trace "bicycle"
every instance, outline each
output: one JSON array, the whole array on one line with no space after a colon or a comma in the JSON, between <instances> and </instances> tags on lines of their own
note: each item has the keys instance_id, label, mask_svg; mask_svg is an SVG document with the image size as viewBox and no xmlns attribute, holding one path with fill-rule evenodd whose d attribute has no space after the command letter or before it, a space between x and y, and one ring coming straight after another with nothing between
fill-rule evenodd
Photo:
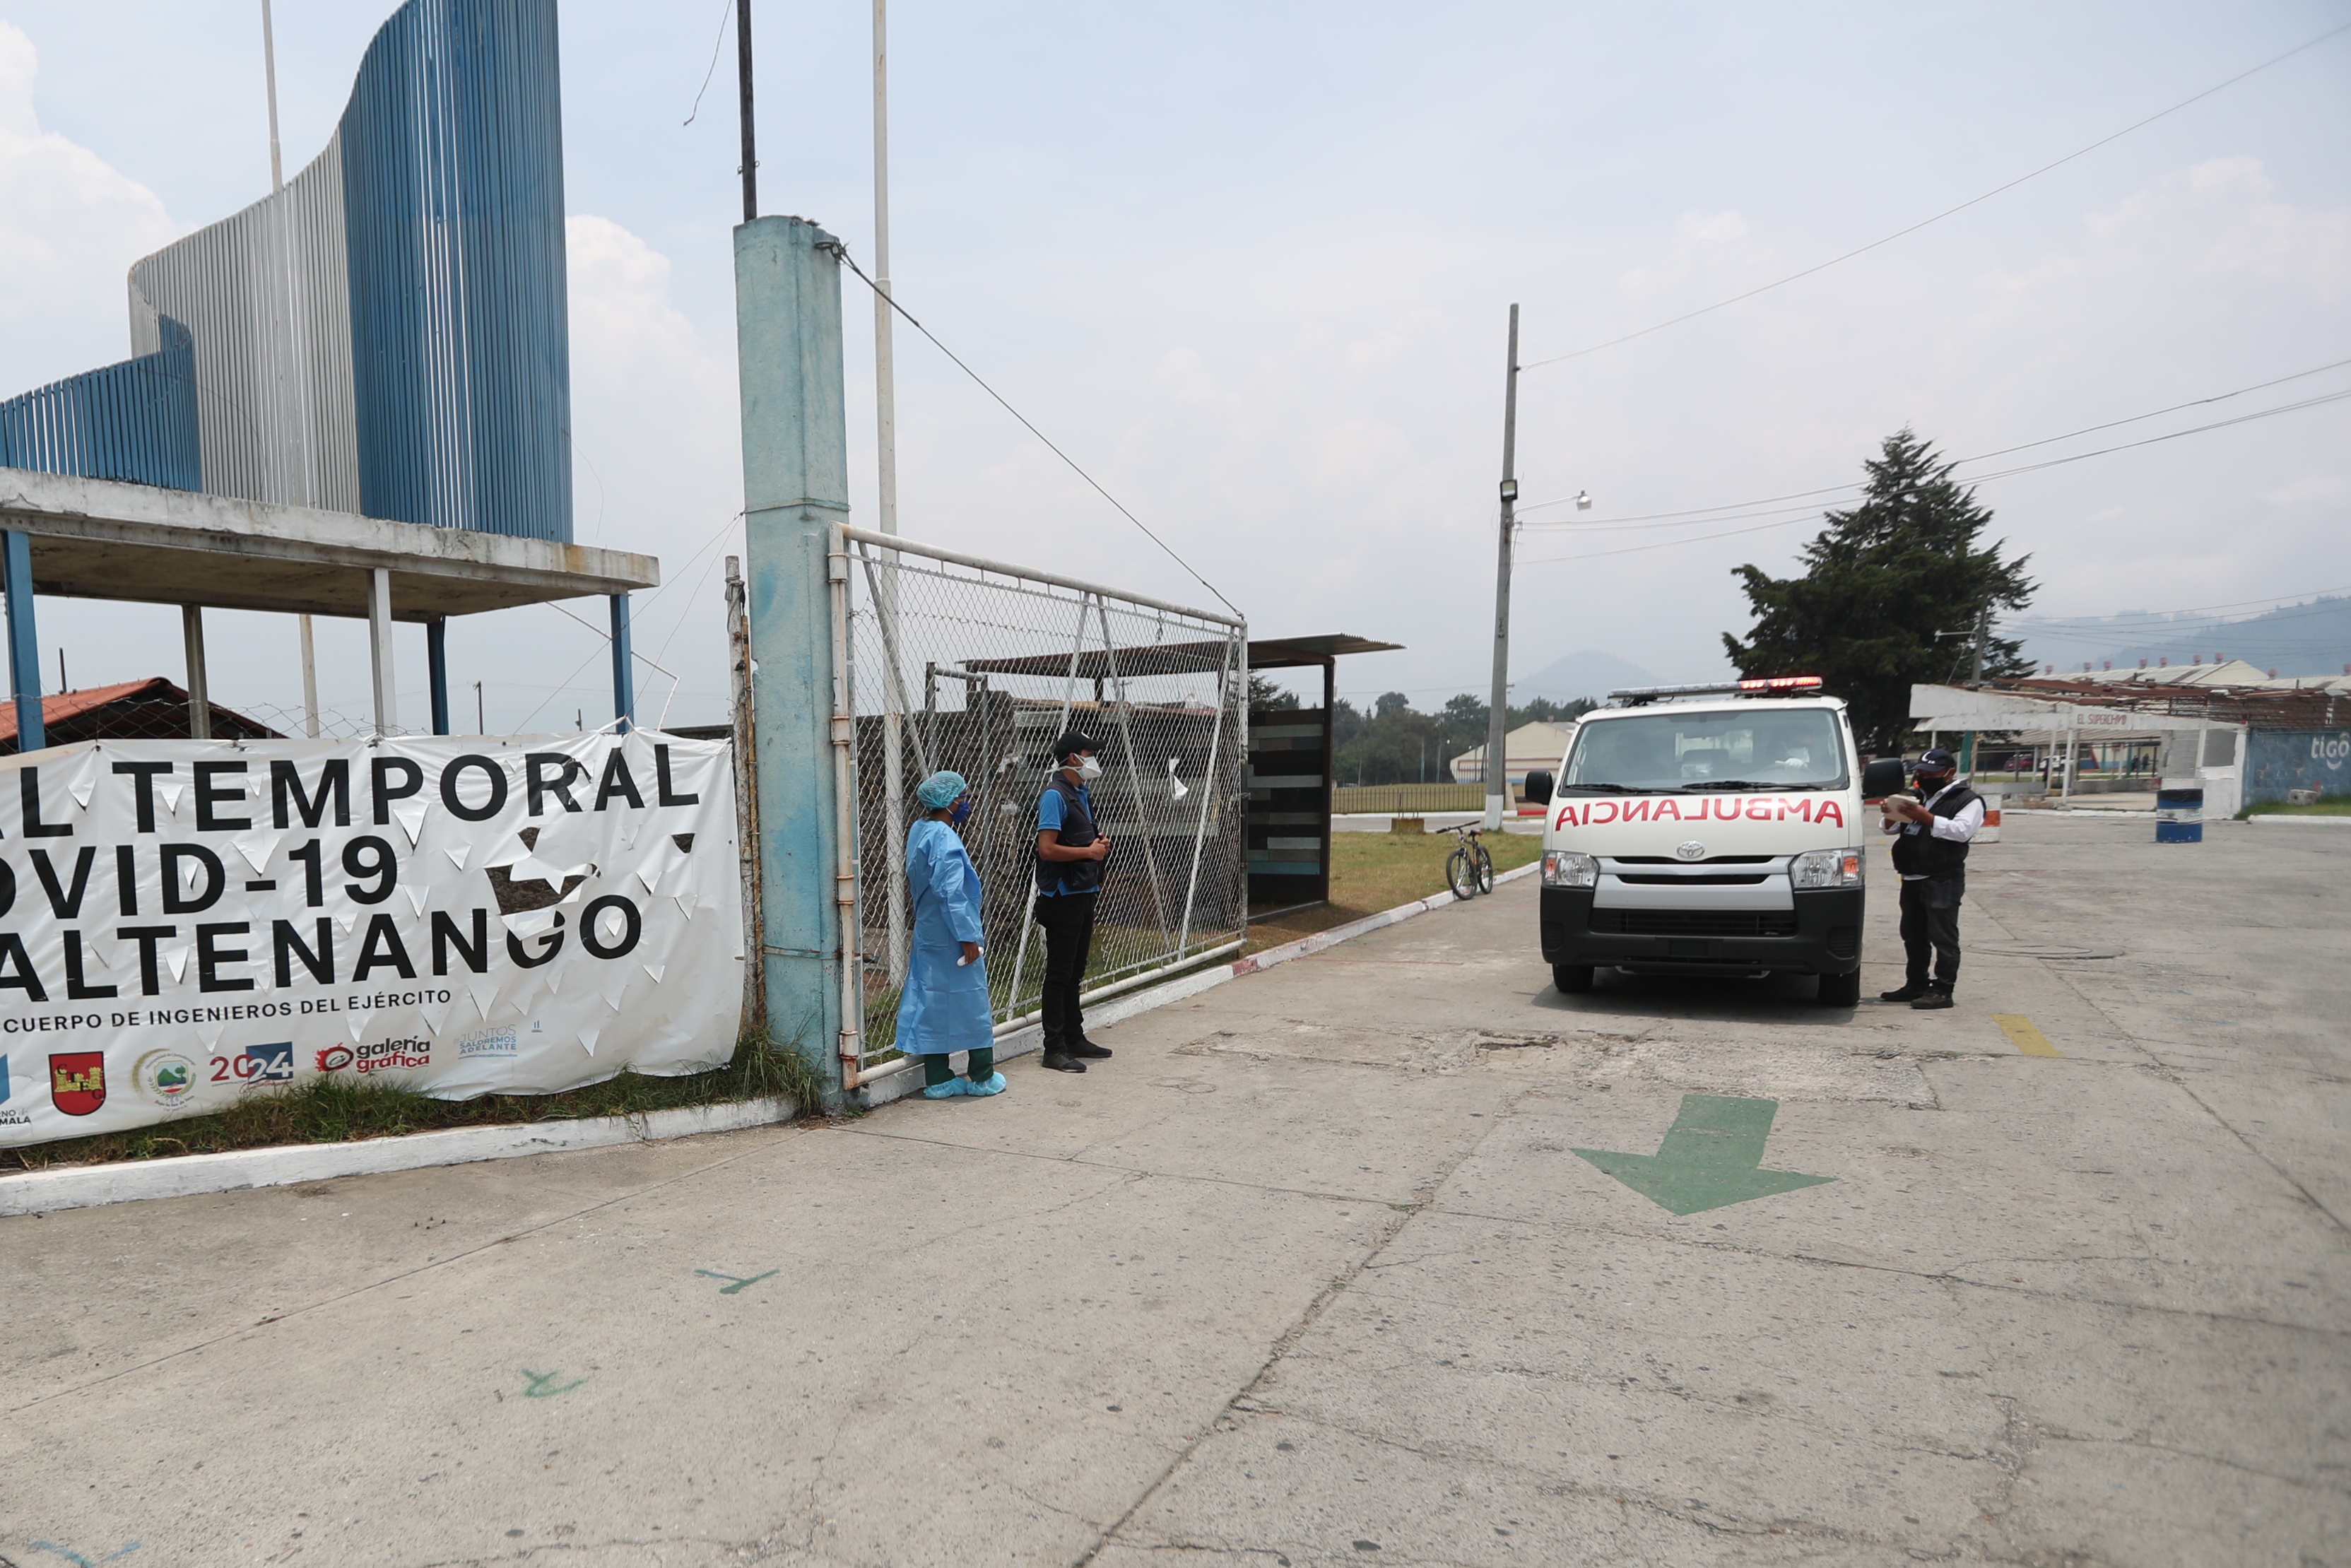
<instances>
[{"instance_id":1,"label":"bicycle","mask_svg":"<svg viewBox=\"0 0 2351 1568\"><path fill-rule=\"evenodd\" d=\"M1480 840L1481 828L1476 824L1462 824L1447 830L1457 836L1457 848L1447 856L1447 877L1448 886L1458 899L1467 900L1481 893L1489 894L1493 891L1494 878L1491 857Z\"/></svg>"}]
</instances>

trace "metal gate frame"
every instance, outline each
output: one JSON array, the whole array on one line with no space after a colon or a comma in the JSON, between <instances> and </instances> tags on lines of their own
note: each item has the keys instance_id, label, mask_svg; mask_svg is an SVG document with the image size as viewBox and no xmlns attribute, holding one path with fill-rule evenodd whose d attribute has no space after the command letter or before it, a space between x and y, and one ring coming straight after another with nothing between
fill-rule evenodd
<instances>
[{"instance_id":1,"label":"metal gate frame","mask_svg":"<svg viewBox=\"0 0 2351 1568\"><path fill-rule=\"evenodd\" d=\"M883 668L875 673L884 757L883 900L888 912L886 966L893 983L902 971L904 884L904 749L910 742L922 770L931 768L929 729L908 719L933 711L942 684L961 684L967 694L987 687L987 673L932 661L923 666L921 710L914 708L895 558L908 555L1008 580L1002 587L1025 584L1077 595L1078 624L1070 640L1060 726L1067 728L1092 620L1094 649L1106 672L1091 677L1099 688L1107 680L1119 695L1107 707L1122 736L1137 815L1144 814L1132 727L1138 710L1130 699L1110 622L1113 610L1131 608L1197 622L1225 645L1217 667L1217 704L1208 752L1214 775L1203 779L1182 909L1165 954L1082 994L1087 1003L1131 991L1242 948L1247 933L1246 853L1240 819L1224 828L1232 846L1238 936L1193 952L1192 927L1210 817L1220 810L1246 812L1249 648L1246 619L837 523L831 528L828 562L835 662L832 736L836 780L843 1017L841 1042L844 1091L869 1086L914 1066L920 1058L903 1056L875 1063L865 1035L867 955L862 950L871 890L861 858L866 832L859 781L863 778L852 573L862 576L880 636ZM1037 1012L1015 1013L1029 959L1031 926L1024 896L1010 990L993 1028L998 1040L1029 1027ZM1145 862L1163 937L1168 935L1170 898L1146 840ZM971 661L1003 667L1037 659Z\"/></svg>"}]
</instances>

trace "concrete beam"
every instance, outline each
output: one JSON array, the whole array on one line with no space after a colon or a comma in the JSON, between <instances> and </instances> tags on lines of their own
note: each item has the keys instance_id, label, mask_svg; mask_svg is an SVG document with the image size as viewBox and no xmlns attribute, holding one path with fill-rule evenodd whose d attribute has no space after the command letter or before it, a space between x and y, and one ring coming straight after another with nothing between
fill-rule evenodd
<instances>
[{"instance_id":1,"label":"concrete beam","mask_svg":"<svg viewBox=\"0 0 2351 1568\"><path fill-rule=\"evenodd\" d=\"M185 667L184 687L188 695L189 739L210 739L208 664L201 605L184 603L182 608Z\"/></svg>"},{"instance_id":2,"label":"concrete beam","mask_svg":"<svg viewBox=\"0 0 2351 1568\"><path fill-rule=\"evenodd\" d=\"M390 573L380 567L370 573L370 614L371 653L375 733L381 736L398 733L394 654L392 627Z\"/></svg>"},{"instance_id":3,"label":"concrete beam","mask_svg":"<svg viewBox=\"0 0 2351 1568\"><path fill-rule=\"evenodd\" d=\"M8 663L11 690L17 717L17 737L19 752L41 749L46 744L36 615L27 540L23 534L12 531L0 534L0 578L4 578L7 615Z\"/></svg>"},{"instance_id":4,"label":"concrete beam","mask_svg":"<svg viewBox=\"0 0 2351 1568\"><path fill-rule=\"evenodd\" d=\"M28 534L35 590L45 594L367 618L370 612L369 572L389 571L392 619L417 622L569 598L630 592L659 585L659 562L645 555L68 476L0 467L0 528Z\"/></svg>"}]
</instances>

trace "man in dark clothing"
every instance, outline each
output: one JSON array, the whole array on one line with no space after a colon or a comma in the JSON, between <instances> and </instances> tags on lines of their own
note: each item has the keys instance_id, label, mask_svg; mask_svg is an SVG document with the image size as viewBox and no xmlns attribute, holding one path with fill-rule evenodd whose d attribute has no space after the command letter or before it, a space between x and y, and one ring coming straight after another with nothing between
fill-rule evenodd
<instances>
[{"instance_id":1,"label":"man in dark clothing","mask_svg":"<svg viewBox=\"0 0 2351 1568\"><path fill-rule=\"evenodd\" d=\"M1896 796L1884 801L1883 832L1894 836L1893 862L1900 879L1900 935L1906 949L1906 983L1898 989L1881 993L1882 1001L1908 1002L1916 1009L1950 1009L1960 957L1958 921L1970 844L1984 822L1985 804L1969 785L1957 779L1957 759L1945 748L1927 750L1912 771L1919 799Z\"/></svg>"},{"instance_id":2,"label":"man in dark clothing","mask_svg":"<svg viewBox=\"0 0 2351 1568\"><path fill-rule=\"evenodd\" d=\"M1087 967L1096 907L1110 841L1096 831L1091 811L1090 783L1101 775L1093 739L1072 728L1054 743L1056 768L1040 797L1035 843L1037 893L1033 915L1045 933L1046 947L1041 1003L1044 1068L1067 1072L1085 1072L1087 1059L1106 1059L1113 1052L1085 1039L1080 997Z\"/></svg>"}]
</instances>

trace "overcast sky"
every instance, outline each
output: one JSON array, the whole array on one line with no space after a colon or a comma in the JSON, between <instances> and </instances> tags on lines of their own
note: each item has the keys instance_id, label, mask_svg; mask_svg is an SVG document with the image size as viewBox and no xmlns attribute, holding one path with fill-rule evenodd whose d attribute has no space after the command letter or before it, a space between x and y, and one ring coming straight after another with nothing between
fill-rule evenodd
<instances>
[{"instance_id":1,"label":"overcast sky","mask_svg":"<svg viewBox=\"0 0 2351 1568\"><path fill-rule=\"evenodd\" d=\"M2341 1L1930 5L1196 4L1156 7L901 0L893 11L893 270L901 299L1247 612L1260 635L1348 631L1408 645L1343 666L1343 691L1407 690L1420 707L1487 682L1506 308L1520 301L1527 361L1578 351L1821 262L2024 174L2351 20ZM2351 359L2351 32L1917 234L1703 319L1523 374L1518 465L1530 502L1590 490L1595 507L1534 510L1521 545L1513 671L1597 648L1675 679L1722 671L1719 632L1747 626L1731 566L1785 570L1810 528L1752 517L1659 531L1609 523L1845 484L1884 435L1907 423L1955 457L1991 452ZM695 123L685 120L732 4L570 3L562 8L579 540L658 554L667 583L639 604L638 646L683 676L673 721L709 722L724 708L718 557L741 547L729 226L739 214L730 33ZM133 259L267 193L258 0L0 0L0 397L128 354L123 276ZM2351 583L2351 402L1986 483L1998 534L2032 557L2041 612L2066 617L2273 601ZM908 535L1196 603L1212 601L925 343L899 333L902 527ZM760 0L762 209L818 219L867 257L872 242L867 7ZM454 680L482 683L493 730L610 716L600 640L549 608L453 624ZM385 0L277 0L277 57L287 173L324 145ZM41 606L47 685L63 646L74 685L182 671L174 612L49 600ZM214 695L232 706L298 705L289 621L215 612ZM2351 368L1973 467L1995 470L2350 389ZM870 303L847 296L853 507L873 493ZM356 716L367 712L363 624L321 623L324 700ZM423 717L422 632L404 630L402 702ZM669 683L646 673L641 698L654 718Z\"/></svg>"}]
</instances>

